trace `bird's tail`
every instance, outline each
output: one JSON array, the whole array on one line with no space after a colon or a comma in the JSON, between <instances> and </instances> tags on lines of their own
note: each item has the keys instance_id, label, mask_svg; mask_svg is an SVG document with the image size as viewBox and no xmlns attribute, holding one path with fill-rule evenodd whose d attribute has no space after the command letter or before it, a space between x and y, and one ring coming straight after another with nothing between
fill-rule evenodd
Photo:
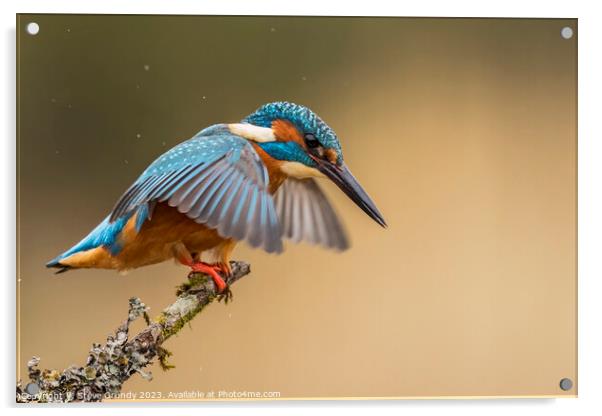
<instances>
[{"instance_id":1,"label":"bird's tail","mask_svg":"<svg viewBox=\"0 0 602 416\"><path fill-rule=\"evenodd\" d=\"M59 260L55 259L46 264L47 269L48 268L54 268L59 269L54 273L56 274L60 274L70 270L74 268L73 267L68 265L62 264L61 264Z\"/></svg>"},{"instance_id":2,"label":"bird's tail","mask_svg":"<svg viewBox=\"0 0 602 416\"><path fill-rule=\"evenodd\" d=\"M119 220L113 223L109 223L108 216L92 231L78 243L46 264L46 268L57 268L56 274L64 273L69 270L84 267L88 267L81 255L103 246L111 248L115 242L116 236L122 229L128 217Z\"/></svg>"},{"instance_id":3,"label":"bird's tail","mask_svg":"<svg viewBox=\"0 0 602 416\"><path fill-rule=\"evenodd\" d=\"M138 231L142 224L150 215L148 205L144 205L136 211L133 211L120 217L111 223L108 216L93 230L78 243L68 250L47 263L45 267L58 269L57 274L63 273L71 269L84 268L103 268L102 264L106 265L107 257L115 255L121 250L121 243L118 237L131 217L137 212L136 221L136 231Z\"/></svg>"}]
</instances>

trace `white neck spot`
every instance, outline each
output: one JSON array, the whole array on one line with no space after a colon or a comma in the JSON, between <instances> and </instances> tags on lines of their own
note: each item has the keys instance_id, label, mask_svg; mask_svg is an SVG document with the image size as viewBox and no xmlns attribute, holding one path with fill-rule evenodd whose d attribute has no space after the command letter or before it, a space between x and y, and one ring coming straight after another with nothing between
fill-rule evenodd
<instances>
[{"instance_id":1,"label":"white neck spot","mask_svg":"<svg viewBox=\"0 0 602 416\"><path fill-rule=\"evenodd\" d=\"M261 143L269 142L277 140L271 128L256 126L252 124L246 123L234 123L228 125L229 130L234 134L242 137L246 139Z\"/></svg>"}]
</instances>

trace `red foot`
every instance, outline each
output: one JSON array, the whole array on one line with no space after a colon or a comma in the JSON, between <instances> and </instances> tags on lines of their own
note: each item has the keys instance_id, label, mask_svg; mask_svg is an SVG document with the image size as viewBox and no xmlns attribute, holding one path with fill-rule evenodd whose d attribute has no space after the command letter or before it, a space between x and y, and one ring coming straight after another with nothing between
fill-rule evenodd
<instances>
[{"instance_id":1,"label":"red foot","mask_svg":"<svg viewBox=\"0 0 602 416\"><path fill-rule=\"evenodd\" d=\"M218 271L228 277L232 276L232 270L229 264L230 263L223 263L219 262L211 265L213 267Z\"/></svg>"},{"instance_id":2,"label":"red foot","mask_svg":"<svg viewBox=\"0 0 602 416\"><path fill-rule=\"evenodd\" d=\"M212 266L202 262L192 263L190 266L192 271L196 272L205 273L211 276L217 288L218 293L222 293L227 287L227 285L223 279L218 273L219 267Z\"/></svg>"}]
</instances>

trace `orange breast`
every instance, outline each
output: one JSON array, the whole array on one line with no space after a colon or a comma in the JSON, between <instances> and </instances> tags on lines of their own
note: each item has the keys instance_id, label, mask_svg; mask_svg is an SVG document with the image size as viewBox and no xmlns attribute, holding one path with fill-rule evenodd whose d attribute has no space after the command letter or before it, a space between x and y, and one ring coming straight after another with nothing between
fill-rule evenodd
<instances>
[{"instance_id":1,"label":"orange breast","mask_svg":"<svg viewBox=\"0 0 602 416\"><path fill-rule=\"evenodd\" d=\"M185 245L190 252L202 252L216 247L228 240L218 235L217 231L196 222L165 203L156 204L151 220L146 221L141 228L139 233L135 234L135 217L129 220L121 236L124 249L115 257L120 269L135 268L164 261L173 257L173 245L180 241Z\"/></svg>"}]
</instances>

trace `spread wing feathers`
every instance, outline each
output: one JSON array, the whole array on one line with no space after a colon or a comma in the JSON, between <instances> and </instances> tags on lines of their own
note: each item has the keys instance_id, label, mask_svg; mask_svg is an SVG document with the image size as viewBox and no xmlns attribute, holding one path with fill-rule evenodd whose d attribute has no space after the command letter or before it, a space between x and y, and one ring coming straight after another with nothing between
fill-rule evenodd
<instances>
[{"instance_id":1,"label":"spread wing feathers","mask_svg":"<svg viewBox=\"0 0 602 416\"><path fill-rule=\"evenodd\" d=\"M327 198L314 179L298 179L288 178L281 186L275 194L275 200L276 210L283 228L283 236L295 242L303 240L315 244L319 244L342 251L349 248L349 242L344 228Z\"/></svg>"},{"instance_id":2,"label":"spread wing feathers","mask_svg":"<svg viewBox=\"0 0 602 416\"><path fill-rule=\"evenodd\" d=\"M200 133L191 139L175 147L157 159L123 195L115 206L110 216L111 222L146 204L165 202L197 222L217 230L221 236L240 240L245 239L254 247L261 247L270 252L282 252L282 232L272 197L268 192L269 176L263 163L251 145L245 139L220 131L209 131Z\"/></svg>"}]
</instances>

